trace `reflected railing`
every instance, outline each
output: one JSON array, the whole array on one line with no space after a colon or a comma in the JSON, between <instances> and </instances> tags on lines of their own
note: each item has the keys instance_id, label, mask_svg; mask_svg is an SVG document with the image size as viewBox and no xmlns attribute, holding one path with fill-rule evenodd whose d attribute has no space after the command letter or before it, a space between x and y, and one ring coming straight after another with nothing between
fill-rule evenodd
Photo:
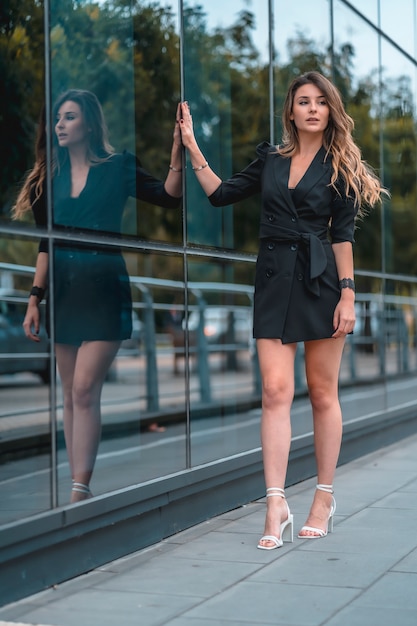
<instances>
[{"instance_id":1,"label":"reflected railing","mask_svg":"<svg viewBox=\"0 0 417 626\"><path fill-rule=\"evenodd\" d=\"M178 357L184 359L184 367L190 367L190 392L193 396L193 408L227 402L226 372L230 374L233 398L260 403L261 385L255 343L252 337L252 312L253 286L228 283L187 282L138 276L130 276L137 341L127 347L122 345L108 380L117 383L118 371L123 360L135 358L135 371L141 416L161 414L174 410L183 411L185 407L183 377L175 379L167 364ZM356 312L357 320L354 334L348 336L342 362L340 382L345 385L412 373L417 370L417 297L411 297L370 293L356 293ZM45 333L41 333L42 343L34 344L25 337L21 325L27 300L26 294L11 287L0 289L0 375L15 375L24 371L33 371L48 383L49 346ZM174 307L182 314L182 341L174 343L168 333L156 325L155 320ZM296 358L296 394L303 394L306 390L303 347L300 343ZM13 276L33 276L34 268L0 263L0 273L7 273L9 284L13 284ZM186 304L173 301L173 293L183 297L187 288L189 296Z\"/></svg>"}]
</instances>

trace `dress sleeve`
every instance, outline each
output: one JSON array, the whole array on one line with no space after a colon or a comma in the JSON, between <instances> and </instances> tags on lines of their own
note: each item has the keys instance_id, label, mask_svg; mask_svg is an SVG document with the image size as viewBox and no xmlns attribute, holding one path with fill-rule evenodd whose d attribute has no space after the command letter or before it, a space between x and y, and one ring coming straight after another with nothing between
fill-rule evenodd
<instances>
[{"instance_id":1,"label":"dress sleeve","mask_svg":"<svg viewBox=\"0 0 417 626\"><path fill-rule=\"evenodd\" d=\"M354 243L355 220L358 210L357 204L355 206L354 198L346 195L343 183L338 181L337 185L337 191L333 190L332 212L332 216L330 228L331 243L339 243L347 241Z\"/></svg>"},{"instance_id":2,"label":"dress sleeve","mask_svg":"<svg viewBox=\"0 0 417 626\"><path fill-rule=\"evenodd\" d=\"M257 146L256 150L257 158L253 161L244 169L230 178L222 182L216 190L208 198L211 204L218 207L238 202L251 196L261 191L261 181L264 164L268 154L272 152L276 152L276 148L267 142L263 142Z\"/></svg>"},{"instance_id":3,"label":"dress sleeve","mask_svg":"<svg viewBox=\"0 0 417 626\"><path fill-rule=\"evenodd\" d=\"M123 173L127 189L128 195L136 198L164 208L177 208L181 202L181 198L171 196L166 192L163 181L155 177L142 167L140 160L134 155L127 151L123 151Z\"/></svg>"}]
</instances>

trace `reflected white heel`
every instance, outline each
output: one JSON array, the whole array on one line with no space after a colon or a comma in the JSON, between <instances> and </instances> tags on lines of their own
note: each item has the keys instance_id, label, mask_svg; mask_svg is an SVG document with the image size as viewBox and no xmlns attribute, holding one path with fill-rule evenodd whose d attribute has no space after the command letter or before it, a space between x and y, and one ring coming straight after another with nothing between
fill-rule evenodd
<instances>
[{"instance_id":1,"label":"reflected white heel","mask_svg":"<svg viewBox=\"0 0 417 626\"><path fill-rule=\"evenodd\" d=\"M289 506L285 499L285 493L284 489L278 488L266 488L266 497L279 497L284 498L288 514L287 519L280 524L280 537L272 535L266 535L262 536L257 546L258 549L269 550L277 549L283 545L284 541L293 542L293 516L290 512ZM261 541L267 541L272 543L275 545L269 546L261 545Z\"/></svg>"},{"instance_id":2,"label":"reflected white heel","mask_svg":"<svg viewBox=\"0 0 417 626\"><path fill-rule=\"evenodd\" d=\"M327 525L325 530L319 528L306 525L302 527L298 535L298 538L305 539L316 539L325 537L328 533L333 532L333 520L336 509L336 502L333 496L333 485L317 484L316 489L322 491L332 494L332 503L329 515L327 522ZM309 531L315 534L307 535L300 534L304 531Z\"/></svg>"},{"instance_id":3,"label":"reflected white heel","mask_svg":"<svg viewBox=\"0 0 417 626\"><path fill-rule=\"evenodd\" d=\"M77 493L84 494L86 498L80 498L83 499L87 499L92 497L92 493L88 485L81 483L73 481L72 486L72 491Z\"/></svg>"}]
</instances>

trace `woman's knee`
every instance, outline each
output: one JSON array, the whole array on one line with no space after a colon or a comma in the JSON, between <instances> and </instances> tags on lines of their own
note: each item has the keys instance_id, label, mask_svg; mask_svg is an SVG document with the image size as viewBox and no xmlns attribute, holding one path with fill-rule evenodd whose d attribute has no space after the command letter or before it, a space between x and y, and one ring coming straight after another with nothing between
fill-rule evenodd
<instances>
[{"instance_id":1,"label":"woman's knee","mask_svg":"<svg viewBox=\"0 0 417 626\"><path fill-rule=\"evenodd\" d=\"M268 379L263 381L262 392L262 400L264 408L274 407L282 405L290 405L294 396L294 385L288 381Z\"/></svg>"},{"instance_id":2,"label":"woman's knee","mask_svg":"<svg viewBox=\"0 0 417 626\"><path fill-rule=\"evenodd\" d=\"M97 397L98 395L94 384L89 384L89 382L84 380L85 381L74 381L72 392L72 401L75 408L81 409L85 409L95 405L98 401Z\"/></svg>"},{"instance_id":3,"label":"woman's knee","mask_svg":"<svg viewBox=\"0 0 417 626\"><path fill-rule=\"evenodd\" d=\"M338 403L338 391L336 386L329 384L316 384L314 385L309 385L308 389L309 391L309 396L311 404L314 410L319 411L325 411L331 408L336 403Z\"/></svg>"}]
</instances>

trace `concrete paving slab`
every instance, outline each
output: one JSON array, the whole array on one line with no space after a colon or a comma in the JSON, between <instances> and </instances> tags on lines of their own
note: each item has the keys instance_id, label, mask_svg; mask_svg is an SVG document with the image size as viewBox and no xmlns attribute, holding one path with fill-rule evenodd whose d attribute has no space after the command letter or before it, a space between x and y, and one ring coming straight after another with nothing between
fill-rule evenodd
<instances>
[{"instance_id":1,"label":"concrete paving slab","mask_svg":"<svg viewBox=\"0 0 417 626\"><path fill-rule=\"evenodd\" d=\"M177 616L198 603L198 599L155 593L151 594L117 591L91 589L81 590L68 598L39 607L22 617L33 624L43 623L55 626L113 626L117 625L132 626L144 625L149 626L155 626Z\"/></svg>"},{"instance_id":2,"label":"concrete paving slab","mask_svg":"<svg viewBox=\"0 0 417 626\"><path fill-rule=\"evenodd\" d=\"M35 624L37 625L25 623L19 622L20 623L14 622L10 622L0 621L0 626L47 626L49 625L41 624Z\"/></svg>"},{"instance_id":3,"label":"concrete paving slab","mask_svg":"<svg viewBox=\"0 0 417 626\"><path fill-rule=\"evenodd\" d=\"M416 523L416 514L414 510L395 510L370 507L343 521L335 526L335 532L325 538L326 543L325 550L330 552L349 553L354 553L371 556L380 554L382 552L391 555L392 560L396 562L405 556L413 549L417 547L417 535L414 531ZM320 539L319 541L304 540L301 549L308 551L320 551L325 548L320 544L324 541Z\"/></svg>"},{"instance_id":4,"label":"concrete paving slab","mask_svg":"<svg viewBox=\"0 0 417 626\"><path fill-rule=\"evenodd\" d=\"M321 551L308 553L303 550L295 550L283 555L251 576L251 582L274 582L284 584L317 586L365 589L381 577L393 564L393 559L387 554L374 555L371 560L367 563L367 567L363 567L363 555L358 553L343 553L337 554L325 550L325 542L323 541Z\"/></svg>"},{"instance_id":5,"label":"concrete paving slab","mask_svg":"<svg viewBox=\"0 0 417 626\"><path fill-rule=\"evenodd\" d=\"M402 509L414 509L414 512L417 508L417 491L410 491L406 487L392 493L387 496L382 498L373 504L372 506L376 508L393 509L401 510Z\"/></svg>"},{"instance_id":6,"label":"concrete paving slab","mask_svg":"<svg viewBox=\"0 0 417 626\"><path fill-rule=\"evenodd\" d=\"M243 533L234 534L217 530L216 532L196 539L191 545L181 546L176 551L176 556L183 558L188 558L215 561L224 561L235 563L238 569L240 563L257 563L261 565L276 558L276 551L264 551L256 549L258 538L258 534L255 541L255 534ZM292 544L285 543L279 552L284 552L290 549Z\"/></svg>"},{"instance_id":7,"label":"concrete paving slab","mask_svg":"<svg viewBox=\"0 0 417 626\"><path fill-rule=\"evenodd\" d=\"M192 609L187 612L186 616L192 618L205 618L221 620L239 620L248 624L271 624L283 626L292 626L296 624L300 626L318 626L331 616L336 610L344 607L356 597L358 590L320 587L314 587L306 585L294 585L266 582L258 583L245 581Z\"/></svg>"},{"instance_id":8,"label":"concrete paving slab","mask_svg":"<svg viewBox=\"0 0 417 626\"><path fill-rule=\"evenodd\" d=\"M384 607L363 607L352 604L341 611L336 615L326 622L326 626L416 626L416 615L414 611L405 609L388 609Z\"/></svg>"},{"instance_id":9,"label":"concrete paving slab","mask_svg":"<svg viewBox=\"0 0 417 626\"><path fill-rule=\"evenodd\" d=\"M395 565L392 569L392 571L404 572L417 573L417 549L416 549L406 556Z\"/></svg>"},{"instance_id":10,"label":"concrete paving slab","mask_svg":"<svg viewBox=\"0 0 417 626\"><path fill-rule=\"evenodd\" d=\"M401 609L405 608L409 611L414 611L416 622L417 624L417 574L412 573L394 572L387 572L383 577L362 594L356 605L363 607L379 607L383 606L393 609ZM397 625L399 620L396 620Z\"/></svg>"},{"instance_id":11,"label":"concrete paving slab","mask_svg":"<svg viewBox=\"0 0 417 626\"><path fill-rule=\"evenodd\" d=\"M186 615L175 619L170 622L170 626L249 626L249 622L246 620L243 621L239 620L233 620L227 619L225 620L217 618L213 619L201 618L202 619L194 617L190 618L189 619ZM255 626L270 626L270 622L257 622ZM302 626L293 624L292 626Z\"/></svg>"},{"instance_id":12,"label":"concrete paving slab","mask_svg":"<svg viewBox=\"0 0 417 626\"><path fill-rule=\"evenodd\" d=\"M146 568L136 568L132 571L115 576L100 585L100 591L122 591L152 593L162 588L167 595L192 596L204 599L212 596L248 577L260 567L258 563L240 563L238 568L235 562L181 557L176 550L176 553L165 558L161 556L148 564Z\"/></svg>"}]
</instances>

